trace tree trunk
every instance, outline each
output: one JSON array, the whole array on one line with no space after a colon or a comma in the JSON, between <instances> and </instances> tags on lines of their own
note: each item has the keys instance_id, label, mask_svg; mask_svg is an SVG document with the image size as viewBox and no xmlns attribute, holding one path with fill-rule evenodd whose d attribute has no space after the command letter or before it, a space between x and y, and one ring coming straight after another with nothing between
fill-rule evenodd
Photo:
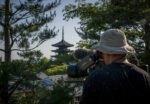
<instances>
[{"instance_id":1,"label":"tree trunk","mask_svg":"<svg viewBox=\"0 0 150 104\"><path fill-rule=\"evenodd\" d=\"M4 45L5 51L5 63L3 64L6 64L10 62L11 60L11 54L10 39L10 23L9 25L10 18L10 14L9 16L10 12L10 0L5 0L5 20L4 29L4 33L5 37L4 35L5 47ZM0 103L4 104L8 104L9 97L8 96L8 75L7 77L8 73L7 72L8 70L4 68L3 71L2 75L5 75L5 77L3 77L2 84L0 87Z\"/></svg>"},{"instance_id":2,"label":"tree trunk","mask_svg":"<svg viewBox=\"0 0 150 104\"><path fill-rule=\"evenodd\" d=\"M8 65L8 63L3 63L3 66L2 64L0 75L1 73L0 80L1 78L0 87L0 104L8 104L8 98L9 100L8 91L8 69L6 68Z\"/></svg>"},{"instance_id":3,"label":"tree trunk","mask_svg":"<svg viewBox=\"0 0 150 104\"><path fill-rule=\"evenodd\" d=\"M0 92L1 90L0 95L0 104L8 104L8 98L9 100L8 93L8 79L4 78L6 79L4 83L4 80L2 83L4 84L0 86Z\"/></svg>"},{"instance_id":4,"label":"tree trunk","mask_svg":"<svg viewBox=\"0 0 150 104\"><path fill-rule=\"evenodd\" d=\"M10 31L8 26L3 27L5 28L4 32L5 30L5 62L10 62L11 60L11 56L10 43Z\"/></svg>"},{"instance_id":5,"label":"tree trunk","mask_svg":"<svg viewBox=\"0 0 150 104\"><path fill-rule=\"evenodd\" d=\"M10 62L11 60L11 52L10 48L11 50L10 43L10 30L9 19L10 5L10 0L5 0L5 24L4 28L5 38L4 42L5 40L5 62Z\"/></svg>"}]
</instances>

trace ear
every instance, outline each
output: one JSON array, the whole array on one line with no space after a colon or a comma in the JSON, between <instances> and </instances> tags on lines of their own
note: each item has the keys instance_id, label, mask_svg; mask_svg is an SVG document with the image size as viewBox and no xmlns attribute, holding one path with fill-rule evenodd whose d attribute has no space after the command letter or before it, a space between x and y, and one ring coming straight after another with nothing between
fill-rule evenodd
<instances>
[{"instance_id":1,"label":"ear","mask_svg":"<svg viewBox=\"0 0 150 104\"><path fill-rule=\"evenodd\" d=\"M97 50L96 53L99 57L99 58L103 59L103 53Z\"/></svg>"},{"instance_id":2,"label":"ear","mask_svg":"<svg viewBox=\"0 0 150 104\"><path fill-rule=\"evenodd\" d=\"M106 56L108 57L112 57L114 55L105 53Z\"/></svg>"}]
</instances>

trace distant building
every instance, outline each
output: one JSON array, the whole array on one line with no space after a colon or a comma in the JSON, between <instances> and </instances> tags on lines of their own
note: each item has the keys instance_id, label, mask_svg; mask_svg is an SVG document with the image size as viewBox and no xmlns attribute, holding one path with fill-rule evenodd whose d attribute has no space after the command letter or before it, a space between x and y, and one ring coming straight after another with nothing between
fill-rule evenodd
<instances>
[{"instance_id":1,"label":"distant building","mask_svg":"<svg viewBox=\"0 0 150 104\"><path fill-rule=\"evenodd\" d=\"M69 47L73 47L74 45L69 43L64 40L64 26L62 29L62 40L59 42L51 45L58 48L55 50L51 50L56 53L56 55L51 57L55 57L61 54L65 54L70 52L72 51L67 48Z\"/></svg>"}]
</instances>

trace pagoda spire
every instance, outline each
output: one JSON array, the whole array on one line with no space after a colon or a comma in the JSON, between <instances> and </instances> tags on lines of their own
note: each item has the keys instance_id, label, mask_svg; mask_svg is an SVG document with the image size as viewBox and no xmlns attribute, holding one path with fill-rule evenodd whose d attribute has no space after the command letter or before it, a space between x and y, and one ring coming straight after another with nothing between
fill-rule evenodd
<instances>
[{"instance_id":1,"label":"pagoda spire","mask_svg":"<svg viewBox=\"0 0 150 104\"><path fill-rule=\"evenodd\" d=\"M62 28L62 40L64 40L64 25Z\"/></svg>"}]
</instances>

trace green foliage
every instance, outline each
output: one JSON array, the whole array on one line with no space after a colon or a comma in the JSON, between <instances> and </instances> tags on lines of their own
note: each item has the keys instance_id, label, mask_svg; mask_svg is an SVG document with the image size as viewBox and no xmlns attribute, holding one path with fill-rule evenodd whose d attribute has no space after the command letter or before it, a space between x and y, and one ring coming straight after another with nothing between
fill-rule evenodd
<instances>
[{"instance_id":1,"label":"green foliage","mask_svg":"<svg viewBox=\"0 0 150 104\"><path fill-rule=\"evenodd\" d=\"M23 104L21 103L28 104L36 104L36 101L39 101L36 99L36 95L34 95L35 90L38 86L38 84L34 83L38 80L39 80L36 75L38 73L47 69L51 67L51 60L50 62L47 58L43 58L38 61L30 60L25 61L21 60L15 60L9 63L6 63L0 62L0 97L8 94L9 96L8 100L10 103L14 101L17 104ZM29 97L31 95L25 95L23 94L27 92L28 93L32 93L30 94L33 96ZM17 94L13 94L17 92L15 91L20 92L16 95ZM32 101L35 100L35 103ZM28 103L31 102L33 103Z\"/></svg>"},{"instance_id":2,"label":"green foliage","mask_svg":"<svg viewBox=\"0 0 150 104\"><path fill-rule=\"evenodd\" d=\"M34 94L30 93L24 93L21 95L22 94L15 95L14 94L11 98L12 103L15 104L38 104L37 100Z\"/></svg>"},{"instance_id":3,"label":"green foliage","mask_svg":"<svg viewBox=\"0 0 150 104\"><path fill-rule=\"evenodd\" d=\"M31 92L35 90L34 89L35 85L32 83L31 85L31 81L34 82L37 78L35 74L35 71L33 69L33 65L35 69L35 66L31 63L26 61L22 61L16 60L17 61L13 61L10 63L2 63L0 66L0 97L3 98L3 97L7 96L8 103L9 101L10 103L13 98L11 97L14 93L19 92L21 93L22 91L26 92L27 89L30 89ZM4 94L5 96L3 96Z\"/></svg>"},{"instance_id":4,"label":"green foliage","mask_svg":"<svg viewBox=\"0 0 150 104\"><path fill-rule=\"evenodd\" d=\"M100 28L99 24L100 25L102 25L102 22L100 22L100 24L99 23L98 21L94 21L96 20L94 19L99 20L101 19L97 17L100 17L98 13L97 13L99 9L97 2L95 4L83 2L81 1L79 1L76 5L72 5L72 4L66 6L64 10L65 11L64 15L64 19L69 20L71 18L79 17L81 21L79 22L81 26L79 27L81 28L76 29L76 31L79 35L81 38L86 39L93 39L98 40L99 38L99 32L101 32L102 28ZM98 23L98 26L97 25Z\"/></svg>"},{"instance_id":5,"label":"green foliage","mask_svg":"<svg viewBox=\"0 0 150 104\"><path fill-rule=\"evenodd\" d=\"M74 95L74 89L76 85L71 86L70 84L66 83L62 80L58 80L55 84L51 90L48 90L41 87L37 87L35 93L37 98L38 104L69 104L69 103L72 99Z\"/></svg>"},{"instance_id":6,"label":"green foliage","mask_svg":"<svg viewBox=\"0 0 150 104\"><path fill-rule=\"evenodd\" d=\"M71 87L70 84L65 83L63 80L58 80L57 85L56 83L53 87L53 91L52 89L51 94L52 104L69 104L72 99L74 95L74 87L76 86Z\"/></svg>"},{"instance_id":7,"label":"green foliage","mask_svg":"<svg viewBox=\"0 0 150 104\"><path fill-rule=\"evenodd\" d=\"M44 71L43 72L49 68L50 68L53 63L51 60L49 60L45 57L42 58L42 53L39 51L30 51L28 52L20 53L18 54L19 56L24 58L25 59L29 62L32 63L33 69L33 71L38 72Z\"/></svg>"},{"instance_id":8,"label":"green foliage","mask_svg":"<svg viewBox=\"0 0 150 104\"><path fill-rule=\"evenodd\" d=\"M10 61L11 52L14 51L24 52L25 51L30 51L36 48L41 45L45 41L54 37L57 35L58 31L55 30L55 27L51 29L48 29L47 24L52 22L54 19L56 15L56 13L53 9L57 7L60 3L60 0L49 1L37 0L25 0L17 2L9 0L4 0L6 1L5 3L0 5L0 25L2 28L0 31L0 35L1 39L0 40L4 43L5 43L4 49L0 49L1 52L2 50L5 54L5 61ZM4 38L5 36L5 40Z\"/></svg>"},{"instance_id":9,"label":"green foliage","mask_svg":"<svg viewBox=\"0 0 150 104\"><path fill-rule=\"evenodd\" d=\"M19 53L18 54L19 56L27 60L34 61L39 61L42 55L43 55L39 50L37 51L30 51Z\"/></svg>"},{"instance_id":10,"label":"green foliage","mask_svg":"<svg viewBox=\"0 0 150 104\"><path fill-rule=\"evenodd\" d=\"M48 90L38 85L38 83L34 83L38 80L35 74L41 71L45 71L45 69L48 75L66 74L66 71L67 65L57 66L59 65L52 65L52 61L50 61L46 58L42 58L37 62L28 60L28 61L15 60L10 63L4 63L0 62L0 91L1 90L0 94L4 94L3 91L2 92L1 88L7 87L5 88L8 89L8 82L14 82L16 83L12 86L17 86L15 87L9 87L12 89L9 89L8 94L13 90L14 90L9 99L9 103L18 104L57 104L58 102L62 104L68 104L71 100L74 94L74 87L76 86L69 86L71 85L66 83L62 80L56 82L52 90ZM17 91L18 93L15 92Z\"/></svg>"},{"instance_id":11,"label":"green foliage","mask_svg":"<svg viewBox=\"0 0 150 104\"><path fill-rule=\"evenodd\" d=\"M67 71L66 68L67 70L67 65L52 65L51 68L47 69L45 73L48 75L60 75L68 73L65 71Z\"/></svg>"},{"instance_id":12,"label":"green foliage","mask_svg":"<svg viewBox=\"0 0 150 104\"><path fill-rule=\"evenodd\" d=\"M36 64L37 68L36 69L37 72L42 72L40 71L44 72L48 69L50 68L53 63L52 61L47 59L48 58L43 57L45 58L41 58Z\"/></svg>"},{"instance_id":13,"label":"green foliage","mask_svg":"<svg viewBox=\"0 0 150 104\"><path fill-rule=\"evenodd\" d=\"M45 89L41 87L36 87L36 89L34 93L35 94L28 92L30 93L25 93L13 95L11 98L11 101L15 104L69 104L71 101L74 95L74 89L76 85L71 86L70 84L66 83L62 80L58 80L53 87L53 89L49 90Z\"/></svg>"},{"instance_id":14,"label":"green foliage","mask_svg":"<svg viewBox=\"0 0 150 104\"><path fill-rule=\"evenodd\" d=\"M72 63L76 62L73 56L73 53L68 53L70 54L61 54L55 57L56 58L53 62L53 64L55 64L59 65Z\"/></svg>"},{"instance_id":15,"label":"green foliage","mask_svg":"<svg viewBox=\"0 0 150 104\"><path fill-rule=\"evenodd\" d=\"M45 88L38 87L36 90L36 94L38 99L36 100L38 100L38 104L52 104L51 93L51 91L49 90L43 89Z\"/></svg>"},{"instance_id":16,"label":"green foliage","mask_svg":"<svg viewBox=\"0 0 150 104\"><path fill-rule=\"evenodd\" d=\"M150 59L150 53L146 52L148 53L140 53L138 56L140 60L141 65L142 64L148 64L150 69L150 62L149 57Z\"/></svg>"},{"instance_id":17,"label":"green foliage","mask_svg":"<svg viewBox=\"0 0 150 104\"><path fill-rule=\"evenodd\" d=\"M82 40L77 43L77 48L83 48L90 49L93 45L97 43L96 41L88 40L84 40L86 41Z\"/></svg>"},{"instance_id":18,"label":"green foliage","mask_svg":"<svg viewBox=\"0 0 150 104\"><path fill-rule=\"evenodd\" d=\"M70 18L72 19L77 17L82 21L78 22L80 23L80 28L76 29L76 30L79 35L83 40L84 41L90 40L94 42L95 40L99 40L99 38L98 38L102 32L108 29L113 28L118 28L122 30L126 33L128 40L129 44L133 46L136 50L137 54L144 53L145 56L147 56L146 54L150 52L150 29L149 31L150 26L147 24L150 24L149 18L150 10L149 12L150 5L150 1L148 0L132 0L128 1L124 0L99 0L99 1L91 3L79 1L78 0L76 4L71 4L66 6L64 10L64 19L69 20ZM85 42L82 43L79 42L79 46L85 45L85 48L87 45L83 43ZM150 61L146 61L147 64Z\"/></svg>"}]
</instances>

